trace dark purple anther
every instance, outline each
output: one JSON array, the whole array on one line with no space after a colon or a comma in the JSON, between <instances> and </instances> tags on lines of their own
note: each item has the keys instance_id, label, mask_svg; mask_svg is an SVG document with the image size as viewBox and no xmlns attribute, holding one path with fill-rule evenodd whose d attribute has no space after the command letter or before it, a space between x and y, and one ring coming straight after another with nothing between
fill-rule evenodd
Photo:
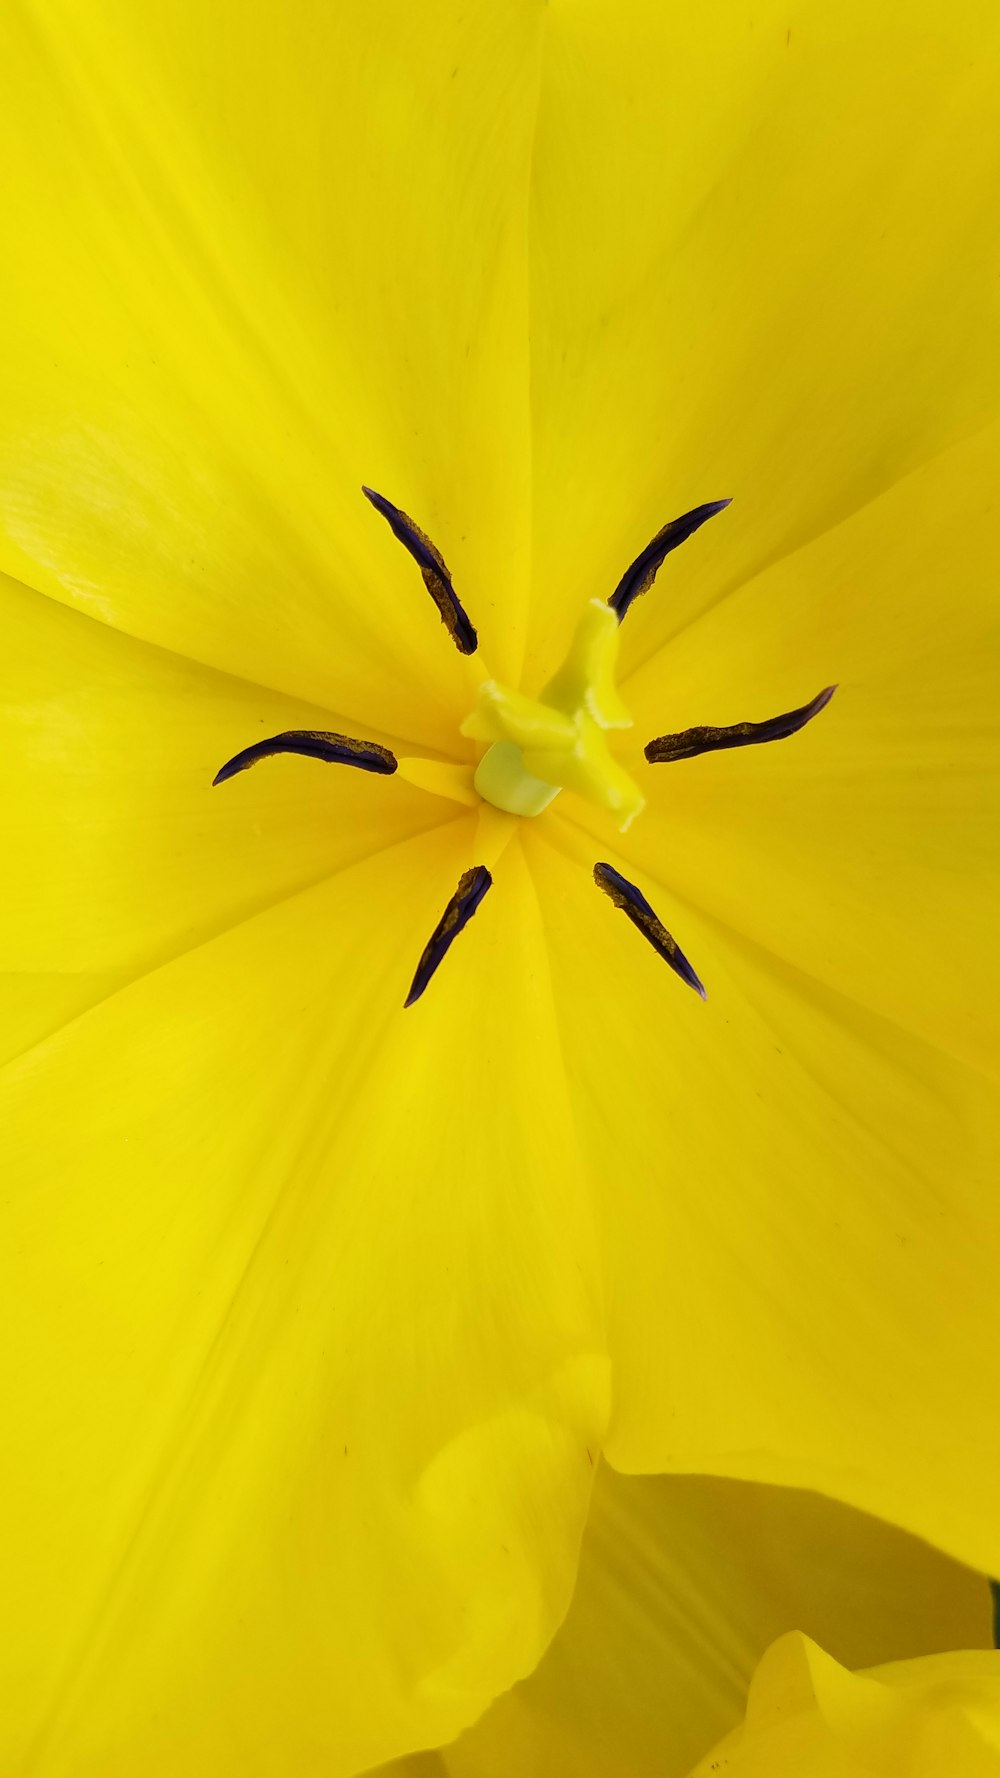
<instances>
[{"instance_id":1,"label":"dark purple anther","mask_svg":"<svg viewBox=\"0 0 1000 1778\"><path fill-rule=\"evenodd\" d=\"M608 863L600 862L594 866L594 880L674 971L705 1000L706 990L692 967L639 889Z\"/></svg>"},{"instance_id":2,"label":"dark purple anther","mask_svg":"<svg viewBox=\"0 0 1000 1778\"><path fill-rule=\"evenodd\" d=\"M689 759L708 752L752 745L788 738L799 731L827 706L837 687L832 685L822 690L812 701L801 707L761 722L742 722L726 727L696 726L675 734L661 736L650 741L643 750L649 764L665 763Z\"/></svg>"},{"instance_id":3,"label":"dark purple anther","mask_svg":"<svg viewBox=\"0 0 1000 1778\"><path fill-rule=\"evenodd\" d=\"M479 865L465 872L421 956L404 1006L408 1007L415 1003L422 995L458 933L465 927L476 911L492 884L492 875L485 866Z\"/></svg>"},{"instance_id":4,"label":"dark purple anther","mask_svg":"<svg viewBox=\"0 0 1000 1778\"><path fill-rule=\"evenodd\" d=\"M297 754L326 762L346 765L377 774L388 775L397 771L397 759L390 750L374 742L357 740L334 732L312 731L286 731L248 746L224 764L213 779L215 785L222 783L263 759L282 753Z\"/></svg>"},{"instance_id":5,"label":"dark purple anther","mask_svg":"<svg viewBox=\"0 0 1000 1778\"><path fill-rule=\"evenodd\" d=\"M621 622L634 600L649 589L665 557L685 541L709 519L725 509L731 503L729 498L703 504L667 524L651 541L626 571L608 602Z\"/></svg>"},{"instance_id":6,"label":"dark purple anther","mask_svg":"<svg viewBox=\"0 0 1000 1778\"><path fill-rule=\"evenodd\" d=\"M459 651L465 655L472 655L478 647L477 634L454 591L449 571L438 549L406 513L371 488L363 486L362 491L373 506L387 521L393 533L417 563L426 586L451 637Z\"/></svg>"}]
</instances>

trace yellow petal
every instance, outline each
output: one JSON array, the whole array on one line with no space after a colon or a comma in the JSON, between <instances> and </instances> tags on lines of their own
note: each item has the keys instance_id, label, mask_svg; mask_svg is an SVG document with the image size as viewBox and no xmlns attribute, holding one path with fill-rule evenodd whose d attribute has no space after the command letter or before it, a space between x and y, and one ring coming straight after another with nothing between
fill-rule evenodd
<instances>
[{"instance_id":1,"label":"yellow petal","mask_svg":"<svg viewBox=\"0 0 1000 1778\"><path fill-rule=\"evenodd\" d=\"M708 988L707 1006L685 991L589 880L595 842L550 813L531 831L529 856L546 906L559 911L547 928L568 1076L603 1213L609 1340L615 1368L615 1411L607 1453L620 1468L702 1471L812 1487L893 1520L990 1573L1000 1560L993 1480L1000 1458L1000 1429L990 1407L1000 1356L994 1285L1000 1260L1000 1217L991 1188L1000 1129L996 1090L984 1077L749 944L636 871L633 875ZM604 853L628 875L624 855Z\"/></svg>"},{"instance_id":2,"label":"yellow petal","mask_svg":"<svg viewBox=\"0 0 1000 1778\"><path fill-rule=\"evenodd\" d=\"M790 965L979 1068L995 1071L1000 1057L1000 948L996 940L997 885L1000 878L1000 651L996 625L996 490L1000 472L1000 427L992 427L936 458L857 515L752 581L686 630L630 681L627 691L643 739L666 728L777 713L837 679L841 685L831 705L807 730L787 742L641 770L637 775L650 803L630 853L647 869Z\"/></svg>"},{"instance_id":3,"label":"yellow petal","mask_svg":"<svg viewBox=\"0 0 1000 1778\"><path fill-rule=\"evenodd\" d=\"M516 843L503 854L504 894L489 897L417 1008L401 1010L414 963L472 850L476 825L463 818L330 877L139 980L25 1055L0 1075L4 1133L2 1562L11 1635L3 1639L1 1767L55 1778L245 1772L331 1778L455 1734L501 1689L533 1666L567 1605L608 1392L592 1233L556 1051L537 904ZM475 1043L455 1042L470 1004L477 1008Z\"/></svg>"},{"instance_id":4,"label":"yellow petal","mask_svg":"<svg viewBox=\"0 0 1000 1778\"><path fill-rule=\"evenodd\" d=\"M0 1053L13 1053L124 982L358 858L447 818L452 808L391 778L301 759L270 759L228 784L213 788L212 777L225 759L251 740L293 727L347 728L346 720L198 666L120 634L0 576L0 626L4 639L0 789L5 870L0 926Z\"/></svg>"},{"instance_id":5,"label":"yellow petal","mask_svg":"<svg viewBox=\"0 0 1000 1778\"><path fill-rule=\"evenodd\" d=\"M656 0L587 1L550 10L533 184L532 358L535 587L531 649L541 675L555 666L582 597L608 597L626 566L665 522L707 500L733 496L733 506L677 551L624 626L625 669L730 588L874 498L894 481L996 415L1000 381L996 296L1000 239L988 224L1000 175L1000 142L995 126L1000 20L989 0L873 6L866 0L765 0L741 9L724 0L686 9Z\"/></svg>"},{"instance_id":6,"label":"yellow petal","mask_svg":"<svg viewBox=\"0 0 1000 1778\"><path fill-rule=\"evenodd\" d=\"M163 0L146 6L27 2L4 11L0 42L8 89L0 125L0 157L7 168L0 323L5 343L0 432L0 568L141 637L424 743L447 745L464 701L462 671L415 567L360 493L367 481L411 512L442 552L499 671L514 674L523 638L529 503L525 217L542 9L527 0L486 15L449 0L427 13L393 0L374 17L366 3L185 7Z\"/></svg>"},{"instance_id":7,"label":"yellow petal","mask_svg":"<svg viewBox=\"0 0 1000 1778\"><path fill-rule=\"evenodd\" d=\"M941 1778L945 1773L967 1778L995 1778L1000 1772L1000 1653L968 1650L897 1663L864 1675L849 1673L807 1637L789 1633L766 1653L750 1689L745 1726L703 1758L690 1778L707 1778L720 1771L738 1778L827 1778Z\"/></svg>"},{"instance_id":8,"label":"yellow petal","mask_svg":"<svg viewBox=\"0 0 1000 1778\"><path fill-rule=\"evenodd\" d=\"M849 1668L989 1644L989 1594L984 1580L892 1527L806 1492L697 1477L623 1477L603 1466L595 1488L576 1590L567 1619L537 1671L502 1699L440 1759L447 1778L547 1778L676 1778L740 1720L753 1670L775 1638L794 1628L814 1638ZM383 1778L418 1778L419 1767L402 1764L389 1768Z\"/></svg>"}]
</instances>

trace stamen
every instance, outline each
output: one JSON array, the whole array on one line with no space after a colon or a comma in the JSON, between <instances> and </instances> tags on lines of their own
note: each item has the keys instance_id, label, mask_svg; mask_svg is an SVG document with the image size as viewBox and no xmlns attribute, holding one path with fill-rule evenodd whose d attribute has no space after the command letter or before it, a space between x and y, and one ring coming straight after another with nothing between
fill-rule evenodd
<instances>
[{"instance_id":1,"label":"stamen","mask_svg":"<svg viewBox=\"0 0 1000 1778\"><path fill-rule=\"evenodd\" d=\"M607 603L615 610L620 623L636 598L647 592L666 556L684 542L708 520L726 508L732 502L728 498L703 504L667 524L651 541L626 571Z\"/></svg>"},{"instance_id":2,"label":"stamen","mask_svg":"<svg viewBox=\"0 0 1000 1778\"><path fill-rule=\"evenodd\" d=\"M282 753L296 754L328 762L352 766L373 773L389 775L397 771L397 759L389 749L371 741L361 741L333 732L311 731L287 731L248 746L224 764L213 778L213 785L218 785L265 758Z\"/></svg>"},{"instance_id":3,"label":"stamen","mask_svg":"<svg viewBox=\"0 0 1000 1778\"><path fill-rule=\"evenodd\" d=\"M426 586L451 637L459 651L465 655L472 655L478 647L477 634L453 588L450 573L439 551L408 515L383 496L364 485L362 492L379 513L386 519L393 533L417 563Z\"/></svg>"},{"instance_id":4,"label":"stamen","mask_svg":"<svg viewBox=\"0 0 1000 1778\"><path fill-rule=\"evenodd\" d=\"M675 734L661 736L650 741L644 748L645 757L650 764L665 763L688 759L708 752L763 743L787 738L799 731L827 706L837 687L832 685L822 690L813 700L802 707L761 722L742 722L726 727L696 726Z\"/></svg>"},{"instance_id":5,"label":"stamen","mask_svg":"<svg viewBox=\"0 0 1000 1778\"><path fill-rule=\"evenodd\" d=\"M594 866L594 880L674 971L705 1000L706 990L692 967L639 889L609 864L600 862Z\"/></svg>"},{"instance_id":6,"label":"stamen","mask_svg":"<svg viewBox=\"0 0 1000 1778\"><path fill-rule=\"evenodd\" d=\"M458 933L464 928L478 908L493 881L491 874L485 866L479 865L465 872L421 956L404 1006L409 1007L421 997Z\"/></svg>"}]
</instances>

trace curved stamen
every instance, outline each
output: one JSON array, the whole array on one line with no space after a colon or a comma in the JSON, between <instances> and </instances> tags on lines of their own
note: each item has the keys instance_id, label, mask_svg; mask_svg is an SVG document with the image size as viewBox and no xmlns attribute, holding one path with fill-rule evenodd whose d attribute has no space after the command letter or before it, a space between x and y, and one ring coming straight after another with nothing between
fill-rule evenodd
<instances>
[{"instance_id":1,"label":"curved stamen","mask_svg":"<svg viewBox=\"0 0 1000 1778\"><path fill-rule=\"evenodd\" d=\"M472 655L478 647L477 634L453 588L450 573L439 551L408 515L383 496L367 486L362 486L362 492L379 513L386 519L393 533L417 563L426 586L451 637L459 651L465 655Z\"/></svg>"},{"instance_id":2,"label":"curved stamen","mask_svg":"<svg viewBox=\"0 0 1000 1778\"><path fill-rule=\"evenodd\" d=\"M386 775L397 772L397 759L390 750L374 742L357 740L334 732L312 731L286 731L248 746L224 764L213 778L213 785L220 784L265 758L282 753L290 753L355 767L369 772Z\"/></svg>"},{"instance_id":3,"label":"curved stamen","mask_svg":"<svg viewBox=\"0 0 1000 1778\"><path fill-rule=\"evenodd\" d=\"M628 568L607 603L615 610L620 623L635 599L647 592L666 556L684 542L709 519L725 509L732 502L728 498L702 504L663 527Z\"/></svg>"},{"instance_id":4,"label":"curved stamen","mask_svg":"<svg viewBox=\"0 0 1000 1778\"><path fill-rule=\"evenodd\" d=\"M827 706L837 687L831 684L806 705L761 722L742 722L726 727L696 726L675 734L661 736L650 741L643 749L649 764L666 763L692 758L707 752L758 744L787 738L799 731Z\"/></svg>"},{"instance_id":5,"label":"curved stamen","mask_svg":"<svg viewBox=\"0 0 1000 1778\"><path fill-rule=\"evenodd\" d=\"M458 933L464 928L478 908L493 881L490 871L482 864L464 873L440 920L434 930L420 958L404 1007L413 1005L422 995Z\"/></svg>"},{"instance_id":6,"label":"curved stamen","mask_svg":"<svg viewBox=\"0 0 1000 1778\"><path fill-rule=\"evenodd\" d=\"M706 991L695 971L638 888L607 863L599 862L594 867L594 880L675 972L705 1000Z\"/></svg>"}]
</instances>

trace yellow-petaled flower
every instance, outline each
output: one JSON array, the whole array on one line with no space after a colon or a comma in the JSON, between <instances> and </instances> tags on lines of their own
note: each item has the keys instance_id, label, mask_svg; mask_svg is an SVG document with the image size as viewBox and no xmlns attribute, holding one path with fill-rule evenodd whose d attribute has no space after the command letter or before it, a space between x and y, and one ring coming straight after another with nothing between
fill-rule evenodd
<instances>
[{"instance_id":1,"label":"yellow-petaled flower","mask_svg":"<svg viewBox=\"0 0 1000 1778\"><path fill-rule=\"evenodd\" d=\"M600 1449L618 1471L691 1471L816 1489L897 1523L984 1572L998 1573L998 864L997 529L1000 247L994 227L1000 16L987 1L753 0L381 1L12 0L3 10L0 127L0 624L3 633L2 1196L0 1771L35 1778L338 1778L455 1736L539 1660L568 1607Z\"/></svg>"},{"instance_id":2,"label":"yellow-petaled flower","mask_svg":"<svg viewBox=\"0 0 1000 1778\"><path fill-rule=\"evenodd\" d=\"M699 1477L621 1477L604 1466L597 1478L574 1598L567 1618L539 1667L450 1747L381 1767L375 1778L708 1778L995 1778L1000 1766L1000 1655L991 1648L987 1582L904 1533L818 1496L799 1491ZM992 1762L974 1759L979 1734Z\"/></svg>"}]
</instances>

